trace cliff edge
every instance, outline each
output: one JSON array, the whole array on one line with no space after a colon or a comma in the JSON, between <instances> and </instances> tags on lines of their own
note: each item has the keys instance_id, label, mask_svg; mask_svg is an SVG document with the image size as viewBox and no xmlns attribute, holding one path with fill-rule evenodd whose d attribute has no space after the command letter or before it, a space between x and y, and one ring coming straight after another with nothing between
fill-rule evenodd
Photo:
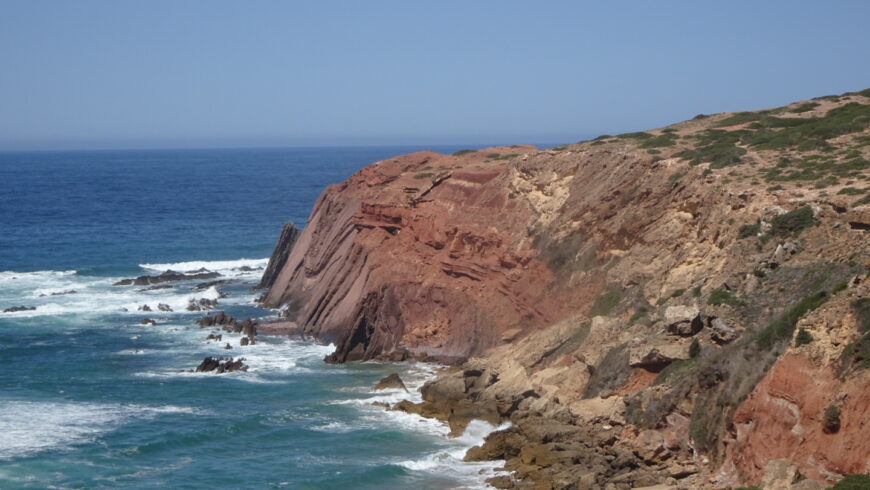
<instances>
[{"instance_id":1,"label":"cliff edge","mask_svg":"<svg viewBox=\"0 0 870 490\"><path fill-rule=\"evenodd\" d=\"M870 388L870 285L870 90L804 101L769 110L707 115L656 130L613 136L542 150L527 146L498 147L445 155L425 151L373 163L322 194L263 300L267 306L281 307L307 334L338 345L330 361L426 359L461 365L425 387L422 405L404 403L396 408L445 419L458 434L471 418L513 421L513 428L491 435L484 446L469 451L468 459L505 459L513 475L490 483L506 488L534 483L539 488L632 488L650 486L729 488L746 483L772 488L823 488L850 473L867 473L870 460Z\"/></svg>"}]
</instances>

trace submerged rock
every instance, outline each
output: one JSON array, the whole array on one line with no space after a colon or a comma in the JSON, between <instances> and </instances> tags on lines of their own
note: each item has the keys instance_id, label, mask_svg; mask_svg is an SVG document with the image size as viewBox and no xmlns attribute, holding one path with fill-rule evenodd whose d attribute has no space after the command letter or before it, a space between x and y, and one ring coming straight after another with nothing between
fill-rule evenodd
<instances>
[{"instance_id":1,"label":"submerged rock","mask_svg":"<svg viewBox=\"0 0 870 490\"><path fill-rule=\"evenodd\" d=\"M141 325L155 325L156 323L156 321L150 318L146 318L148 317L141 319L140 322Z\"/></svg>"},{"instance_id":2,"label":"submerged rock","mask_svg":"<svg viewBox=\"0 0 870 490\"><path fill-rule=\"evenodd\" d=\"M191 299L188 304L187 311L199 311L208 310L216 308L218 304L217 300L202 298L198 300Z\"/></svg>"}]
</instances>

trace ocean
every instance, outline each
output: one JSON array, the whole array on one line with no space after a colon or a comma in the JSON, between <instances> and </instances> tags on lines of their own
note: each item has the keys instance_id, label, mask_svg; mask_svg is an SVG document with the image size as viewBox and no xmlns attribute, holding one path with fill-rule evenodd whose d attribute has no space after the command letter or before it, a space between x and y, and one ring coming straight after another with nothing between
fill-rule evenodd
<instances>
[{"instance_id":1,"label":"ocean","mask_svg":"<svg viewBox=\"0 0 870 490\"><path fill-rule=\"evenodd\" d=\"M273 318L278 312L255 307L255 286L285 220L303 227L313 203L326 185L337 183L368 163L422 148L392 147L38 152L0 153L0 311L18 306L36 309L0 313L0 488L297 488L301 489L394 488L479 488L494 472L494 464L461 463L462 454L494 428L474 421L462 437L450 439L445 424L373 406L372 402L420 398L416 390L438 367L421 363L328 365L321 361L333 346L275 337L261 337L256 345L240 347L240 335L222 332L222 342L205 340L212 329L201 329L195 323L205 312L186 312L190 300L218 300L218 309L239 318ZM190 271L203 268L220 273L229 284L197 288L202 281L183 281L162 289L113 285L117 280L169 270ZM220 374L191 372L205 356L244 356L249 371ZM391 372L398 372L412 392L373 392L370 387ZM434 151L453 152L461 147L429 147ZM156 320L156 325L141 325L144 316ZM174 311L157 311L162 302ZM146 304L154 311L137 311Z\"/></svg>"}]
</instances>

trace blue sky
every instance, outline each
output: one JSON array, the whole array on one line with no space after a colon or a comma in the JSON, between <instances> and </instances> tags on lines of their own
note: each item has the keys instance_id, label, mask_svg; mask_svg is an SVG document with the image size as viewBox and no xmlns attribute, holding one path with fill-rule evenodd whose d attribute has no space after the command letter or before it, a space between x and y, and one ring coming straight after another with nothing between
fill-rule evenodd
<instances>
[{"instance_id":1,"label":"blue sky","mask_svg":"<svg viewBox=\"0 0 870 490\"><path fill-rule=\"evenodd\" d=\"M707 113L775 106L796 100L870 87L870 1L664 1L378 1L229 1L213 0L85 1L3 0L0 13L0 149L514 143L566 143L601 134L647 129Z\"/></svg>"}]
</instances>

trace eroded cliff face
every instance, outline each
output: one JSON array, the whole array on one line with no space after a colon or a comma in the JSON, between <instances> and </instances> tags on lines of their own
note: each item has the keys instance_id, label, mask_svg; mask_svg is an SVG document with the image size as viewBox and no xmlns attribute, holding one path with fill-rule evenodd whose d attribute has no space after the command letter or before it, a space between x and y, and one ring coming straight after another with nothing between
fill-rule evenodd
<instances>
[{"instance_id":1,"label":"eroded cliff face","mask_svg":"<svg viewBox=\"0 0 870 490\"><path fill-rule=\"evenodd\" d=\"M325 191L266 296L267 305L283 308L308 334L338 345L331 361L420 358L465 364L426 386L423 405L402 404L396 408L443 418L460 434L469 419L511 420L515 426L468 454L470 459L505 459L515 477L492 482L506 488L530 480L542 488L629 488L657 484L691 488L761 484L773 488L820 488L849 473L867 471L870 419L867 413L870 334L867 276L870 258L870 93L863 91L761 111L700 117L668 127L544 150L527 147L501 147L443 155L425 151L378 162Z\"/></svg>"}]
</instances>

